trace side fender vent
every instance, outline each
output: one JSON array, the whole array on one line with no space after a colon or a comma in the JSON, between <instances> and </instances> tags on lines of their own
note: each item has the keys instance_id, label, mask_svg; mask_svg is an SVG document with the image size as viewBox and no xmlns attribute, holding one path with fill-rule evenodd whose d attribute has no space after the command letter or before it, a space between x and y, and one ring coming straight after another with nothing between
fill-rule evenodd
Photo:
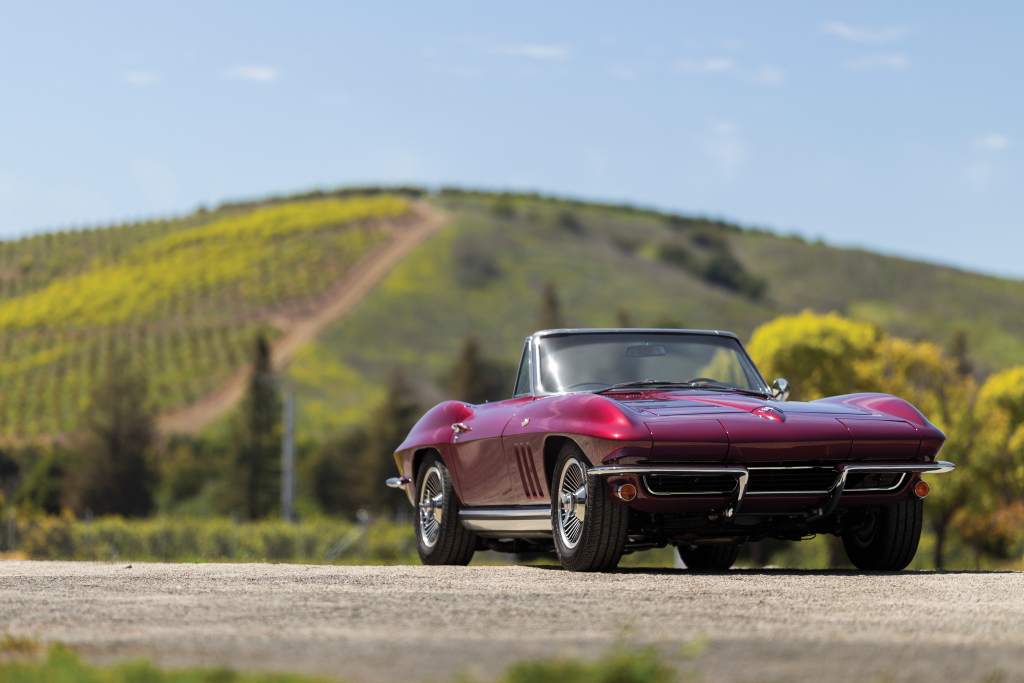
<instances>
[{"instance_id":1,"label":"side fender vent","mask_svg":"<svg viewBox=\"0 0 1024 683\"><path fill-rule=\"evenodd\" d=\"M519 472L526 495L531 498L546 498L546 493L541 479L538 475L533 455L532 448L527 444L515 444L513 447Z\"/></svg>"}]
</instances>

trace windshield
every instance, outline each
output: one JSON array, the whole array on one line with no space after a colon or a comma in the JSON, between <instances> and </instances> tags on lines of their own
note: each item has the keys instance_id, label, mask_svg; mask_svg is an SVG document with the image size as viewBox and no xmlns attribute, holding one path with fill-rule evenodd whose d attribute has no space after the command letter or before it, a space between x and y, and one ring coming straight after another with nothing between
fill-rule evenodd
<instances>
[{"instance_id":1,"label":"windshield","mask_svg":"<svg viewBox=\"0 0 1024 683\"><path fill-rule=\"evenodd\" d=\"M675 382L708 381L748 391L763 393L770 391L736 339L711 335L656 333L597 333L544 336L538 339L541 394L574 391L599 391L618 384L648 380Z\"/></svg>"}]
</instances>

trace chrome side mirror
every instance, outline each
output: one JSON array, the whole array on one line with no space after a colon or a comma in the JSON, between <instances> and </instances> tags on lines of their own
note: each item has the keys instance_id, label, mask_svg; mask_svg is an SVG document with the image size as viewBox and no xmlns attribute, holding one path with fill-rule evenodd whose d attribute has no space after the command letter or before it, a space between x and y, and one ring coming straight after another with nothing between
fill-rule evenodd
<instances>
[{"instance_id":1,"label":"chrome side mirror","mask_svg":"<svg viewBox=\"0 0 1024 683\"><path fill-rule=\"evenodd\" d=\"M788 381L783 378L777 378L772 385L772 390L775 400L780 401L787 401L790 394L790 389Z\"/></svg>"}]
</instances>

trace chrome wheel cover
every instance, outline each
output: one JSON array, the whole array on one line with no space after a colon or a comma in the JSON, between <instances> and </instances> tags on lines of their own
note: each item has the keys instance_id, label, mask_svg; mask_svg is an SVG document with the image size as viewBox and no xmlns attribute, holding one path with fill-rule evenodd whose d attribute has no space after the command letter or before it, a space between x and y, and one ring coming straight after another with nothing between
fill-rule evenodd
<instances>
[{"instance_id":1,"label":"chrome wheel cover","mask_svg":"<svg viewBox=\"0 0 1024 683\"><path fill-rule=\"evenodd\" d=\"M576 547L581 538L586 512L586 474L583 466L576 458L571 458L565 464L559 475L557 497L559 528L559 532L562 543L565 547L571 549Z\"/></svg>"},{"instance_id":2,"label":"chrome wheel cover","mask_svg":"<svg viewBox=\"0 0 1024 683\"><path fill-rule=\"evenodd\" d=\"M443 479L440 469L436 466L432 466L426 473L420 485L418 505L420 539L426 547L432 547L436 544L440 532L443 513L444 495Z\"/></svg>"}]
</instances>

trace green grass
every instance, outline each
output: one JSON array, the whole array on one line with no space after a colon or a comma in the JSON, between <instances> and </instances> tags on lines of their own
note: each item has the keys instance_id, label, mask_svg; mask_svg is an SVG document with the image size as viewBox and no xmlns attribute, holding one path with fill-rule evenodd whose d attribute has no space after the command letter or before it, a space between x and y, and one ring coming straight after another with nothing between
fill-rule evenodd
<instances>
[{"instance_id":1,"label":"green grass","mask_svg":"<svg viewBox=\"0 0 1024 683\"><path fill-rule=\"evenodd\" d=\"M316 681L337 680L285 673L245 673L226 668L163 670L146 661L138 661L110 667L99 667L83 662L73 650L60 644L50 646L46 659L41 661L21 657L12 662L0 663L0 679L6 683L312 683ZM667 664L655 648L634 650L618 645L597 661L585 661L574 659L548 659L523 662L511 666L499 679L504 683L667 683L680 679L675 670ZM699 643L682 648L679 655L685 659L699 653ZM0 655L13 653L21 656L32 650L0 650ZM459 683L470 683L471 679L461 676L454 679ZM0 639L0 649L7 642Z\"/></svg>"},{"instance_id":2,"label":"green grass","mask_svg":"<svg viewBox=\"0 0 1024 683\"><path fill-rule=\"evenodd\" d=\"M332 679L281 673L242 673L226 668L204 669L162 670L144 660L111 667L98 667L83 662L73 650L62 645L56 644L51 646L44 661L37 661L21 659L6 663L0 663L0 679L6 683L310 683Z\"/></svg>"},{"instance_id":3,"label":"green grass","mask_svg":"<svg viewBox=\"0 0 1024 683\"><path fill-rule=\"evenodd\" d=\"M40 560L211 562L282 562L312 564L418 564L412 524L381 520L365 526L330 518L317 518L290 524L275 520L236 522L226 518L209 518L162 516L140 519L109 517L86 521L66 517L40 516L16 517L16 549L21 557ZM8 547L9 525L5 522L0 529L4 549Z\"/></svg>"}]
</instances>

